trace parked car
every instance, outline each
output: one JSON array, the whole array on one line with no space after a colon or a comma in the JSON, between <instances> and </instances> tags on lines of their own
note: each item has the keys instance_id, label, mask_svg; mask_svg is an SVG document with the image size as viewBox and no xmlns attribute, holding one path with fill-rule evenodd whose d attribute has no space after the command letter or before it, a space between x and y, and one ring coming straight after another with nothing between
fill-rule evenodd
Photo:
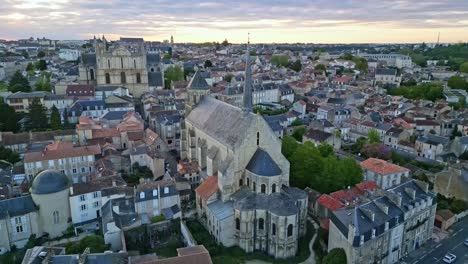
<instances>
[{"instance_id":1,"label":"parked car","mask_svg":"<svg viewBox=\"0 0 468 264\"><path fill-rule=\"evenodd\" d=\"M449 253L445 255L443 259L444 262L447 263L451 263L455 262L455 261L457 257L453 254Z\"/></svg>"}]
</instances>

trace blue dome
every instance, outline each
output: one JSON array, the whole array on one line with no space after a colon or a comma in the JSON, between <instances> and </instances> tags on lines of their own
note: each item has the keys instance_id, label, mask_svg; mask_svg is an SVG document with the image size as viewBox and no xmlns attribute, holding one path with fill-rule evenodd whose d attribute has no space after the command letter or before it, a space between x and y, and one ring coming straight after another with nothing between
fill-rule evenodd
<instances>
[{"instance_id":1,"label":"blue dome","mask_svg":"<svg viewBox=\"0 0 468 264\"><path fill-rule=\"evenodd\" d=\"M31 193L36 194L46 194L59 192L69 188L70 182L67 176L60 172L55 170L48 170L43 171L36 175L33 181L31 189Z\"/></svg>"}]
</instances>

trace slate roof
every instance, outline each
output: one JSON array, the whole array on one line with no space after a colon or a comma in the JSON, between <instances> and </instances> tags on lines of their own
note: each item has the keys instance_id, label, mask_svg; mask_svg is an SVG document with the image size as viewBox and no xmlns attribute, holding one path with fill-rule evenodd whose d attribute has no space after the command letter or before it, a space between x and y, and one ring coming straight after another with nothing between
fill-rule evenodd
<instances>
[{"instance_id":1,"label":"slate roof","mask_svg":"<svg viewBox=\"0 0 468 264\"><path fill-rule=\"evenodd\" d=\"M86 66L96 66L96 54L89 54L84 53L81 57L81 62Z\"/></svg>"},{"instance_id":2,"label":"slate roof","mask_svg":"<svg viewBox=\"0 0 468 264\"><path fill-rule=\"evenodd\" d=\"M147 64L156 64L160 63L161 59L160 54L147 54Z\"/></svg>"},{"instance_id":3,"label":"slate roof","mask_svg":"<svg viewBox=\"0 0 468 264\"><path fill-rule=\"evenodd\" d=\"M50 93L48 92L40 91L37 91L33 92L18 92L11 94L8 97L7 95L7 99L14 99L39 98L43 98L48 95L50 95Z\"/></svg>"},{"instance_id":4,"label":"slate roof","mask_svg":"<svg viewBox=\"0 0 468 264\"><path fill-rule=\"evenodd\" d=\"M418 141L432 145L436 145L440 144L445 145L449 143L450 139L445 137L435 135L431 134L427 134L418 138L417 141Z\"/></svg>"},{"instance_id":5,"label":"slate roof","mask_svg":"<svg viewBox=\"0 0 468 264\"><path fill-rule=\"evenodd\" d=\"M305 138L315 140L313 141L321 142L326 141L330 136L331 138L332 134L327 132L315 129L309 129L304 135Z\"/></svg>"},{"instance_id":6,"label":"slate roof","mask_svg":"<svg viewBox=\"0 0 468 264\"><path fill-rule=\"evenodd\" d=\"M224 145L229 146L235 149L237 147L242 143L245 137L245 134L255 121L256 115L253 113L246 113L239 108L218 100L209 96L205 96L200 102L190 113L186 120L195 127L201 130L217 141Z\"/></svg>"},{"instance_id":7,"label":"slate roof","mask_svg":"<svg viewBox=\"0 0 468 264\"><path fill-rule=\"evenodd\" d=\"M124 116L128 111L124 110L126 111L110 111L106 113L106 114L101 117L102 119L111 120L123 120Z\"/></svg>"},{"instance_id":8,"label":"slate roof","mask_svg":"<svg viewBox=\"0 0 468 264\"><path fill-rule=\"evenodd\" d=\"M71 183L67 176L59 171L47 169L41 172L35 176L31 188L31 193L36 194L47 194L59 192L68 188L71 184Z\"/></svg>"},{"instance_id":9,"label":"slate roof","mask_svg":"<svg viewBox=\"0 0 468 264\"><path fill-rule=\"evenodd\" d=\"M388 75L395 76L397 74L397 70L395 69L384 68L380 68L376 70L375 74L378 75Z\"/></svg>"},{"instance_id":10,"label":"slate roof","mask_svg":"<svg viewBox=\"0 0 468 264\"><path fill-rule=\"evenodd\" d=\"M205 90L209 89L209 86L204 77L203 72L202 72L198 70L189 82L187 87L188 89L201 90Z\"/></svg>"},{"instance_id":11,"label":"slate roof","mask_svg":"<svg viewBox=\"0 0 468 264\"><path fill-rule=\"evenodd\" d=\"M263 210L267 210L273 214L280 216L288 216L297 214L298 210L296 205L296 201L283 192L277 192L269 195L261 193L252 192L249 188L243 188L235 193L232 197L234 201L234 209L242 211L249 211L258 209Z\"/></svg>"},{"instance_id":12,"label":"slate roof","mask_svg":"<svg viewBox=\"0 0 468 264\"><path fill-rule=\"evenodd\" d=\"M160 199L171 196L178 195L178 192L175 185L172 181L168 181L160 180L162 181L149 182L137 185L135 192L136 192L135 198L135 202L140 202L149 200ZM140 193L142 192L146 193L145 194L144 198L140 198ZM153 195L153 190L158 190L159 187L159 191ZM167 193L164 192L165 188L169 188Z\"/></svg>"},{"instance_id":13,"label":"slate roof","mask_svg":"<svg viewBox=\"0 0 468 264\"><path fill-rule=\"evenodd\" d=\"M21 197L3 200L0 200L0 219L4 219L8 216L10 217L19 216L33 212L38 210L38 208L34 203L31 196L23 196Z\"/></svg>"},{"instance_id":14,"label":"slate roof","mask_svg":"<svg viewBox=\"0 0 468 264\"><path fill-rule=\"evenodd\" d=\"M148 72L148 82L149 86L159 87L163 87L164 85L164 80L163 82L162 74L159 72Z\"/></svg>"},{"instance_id":15,"label":"slate roof","mask_svg":"<svg viewBox=\"0 0 468 264\"><path fill-rule=\"evenodd\" d=\"M246 168L249 171L260 176L277 176L282 174L281 170L275 162L267 152L262 149L258 148L250 160Z\"/></svg>"},{"instance_id":16,"label":"slate roof","mask_svg":"<svg viewBox=\"0 0 468 264\"><path fill-rule=\"evenodd\" d=\"M216 218L218 220L223 220L229 217L234 215L233 202L231 201L223 202L220 200L216 200L215 202L208 204L208 210L212 212L212 213Z\"/></svg>"}]
</instances>

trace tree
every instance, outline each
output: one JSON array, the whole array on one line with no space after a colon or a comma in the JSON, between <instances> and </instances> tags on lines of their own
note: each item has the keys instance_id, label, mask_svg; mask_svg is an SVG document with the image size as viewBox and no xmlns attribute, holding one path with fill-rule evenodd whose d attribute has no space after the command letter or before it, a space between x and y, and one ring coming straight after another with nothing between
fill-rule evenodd
<instances>
[{"instance_id":1,"label":"tree","mask_svg":"<svg viewBox=\"0 0 468 264\"><path fill-rule=\"evenodd\" d=\"M42 72L35 84L35 90L38 91L45 91L49 92L53 89L52 88L50 81L50 73Z\"/></svg>"},{"instance_id":2,"label":"tree","mask_svg":"<svg viewBox=\"0 0 468 264\"><path fill-rule=\"evenodd\" d=\"M210 60L206 60L204 63L204 68L209 68L213 67L213 65L211 61Z\"/></svg>"},{"instance_id":3,"label":"tree","mask_svg":"<svg viewBox=\"0 0 468 264\"><path fill-rule=\"evenodd\" d=\"M325 73L326 69L325 65L321 64L318 64L313 68L318 71L324 71Z\"/></svg>"},{"instance_id":4,"label":"tree","mask_svg":"<svg viewBox=\"0 0 468 264\"><path fill-rule=\"evenodd\" d=\"M29 53L25 50L24 49L21 53L22 56L27 59L29 58Z\"/></svg>"},{"instance_id":5,"label":"tree","mask_svg":"<svg viewBox=\"0 0 468 264\"><path fill-rule=\"evenodd\" d=\"M179 66L169 66L164 73L165 79L165 87L166 89L170 89L171 85L171 83L175 81L179 81L184 79L184 73Z\"/></svg>"},{"instance_id":6,"label":"tree","mask_svg":"<svg viewBox=\"0 0 468 264\"><path fill-rule=\"evenodd\" d=\"M322 263L325 264L346 264L347 262L347 258L344 249L340 248L334 248L323 258Z\"/></svg>"},{"instance_id":7,"label":"tree","mask_svg":"<svg viewBox=\"0 0 468 264\"><path fill-rule=\"evenodd\" d=\"M163 59L168 60L166 59L170 59L173 57L169 54L165 54L163 57Z\"/></svg>"},{"instance_id":8,"label":"tree","mask_svg":"<svg viewBox=\"0 0 468 264\"><path fill-rule=\"evenodd\" d=\"M463 96L459 97L459 99L458 104L460 109L463 110L466 108L466 98Z\"/></svg>"},{"instance_id":9,"label":"tree","mask_svg":"<svg viewBox=\"0 0 468 264\"><path fill-rule=\"evenodd\" d=\"M15 132L19 131L20 128L18 123L20 119L14 108L13 108L7 104L0 100L0 131L8 131Z\"/></svg>"},{"instance_id":10,"label":"tree","mask_svg":"<svg viewBox=\"0 0 468 264\"><path fill-rule=\"evenodd\" d=\"M37 69L41 71L43 71L47 69L47 64L45 60L41 59L42 60L37 61L35 67Z\"/></svg>"},{"instance_id":11,"label":"tree","mask_svg":"<svg viewBox=\"0 0 468 264\"><path fill-rule=\"evenodd\" d=\"M460 65L460 67L459 71L464 73L468 73L468 62L464 62L464 63Z\"/></svg>"},{"instance_id":12,"label":"tree","mask_svg":"<svg viewBox=\"0 0 468 264\"><path fill-rule=\"evenodd\" d=\"M226 38L221 44L224 46L228 46L229 44L228 40Z\"/></svg>"},{"instance_id":13,"label":"tree","mask_svg":"<svg viewBox=\"0 0 468 264\"><path fill-rule=\"evenodd\" d=\"M4 160L13 164L14 164L20 161L21 159L18 153L15 152L10 149L7 148L2 145L0 145L0 160Z\"/></svg>"},{"instance_id":14,"label":"tree","mask_svg":"<svg viewBox=\"0 0 468 264\"><path fill-rule=\"evenodd\" d=\"M368 136L368 142L371 144L377 143L381 143L381 139L379 134L377 130L375 129L371 129L370 131L369 129Z\"/></svg>"},{"instance_id":15,"label":"tree","mask_svg":"<svg viewBox=\"0 0 468 264\"><path fill-rule=\"evenodd\" d=\"M453 76L448 79L448 83L447 83L450 88L455 89L461 89L468 90L468 82L463 78L459 76Z\"/></svg>"},{"instance_id":16,"label":"tree","mask_svg":"<svg viewBox=\"0 0 468 264\"><path fill-rule=\"evenodd\" d=\"M46 55L44 51L39 51L37 55L38 58L44 58L45 56Z\"/></svg>"},{"instance_id":17,"label":"tree","mask_svg":"<svg viewBox=\"0 0 468 264\"><path fill-rule=\"evenodd\" d=\"M331 156L335 154L334 151L333 147L329 144L325 142L324 142L317 146L317 147L322 157L326 158L327 157Z\"/></svg>"},{"instance_id":18,"label":"tree","mask_svg":"<svg viewBox=\"0 0 468 264\"><path fill-rule=\"evenodd\" d=\"M458 126L456 124L455 126L450 137L451 141L452 140L456 137L461 137L464 135L458 130Z\"/></svg>"},{"instance_id":19,"label":"tree","mask_svg":"<svg viewBox=\"0 0 468 264\"><path fill-rule=\"evenodd\" d=\"M50 124L51 128L54 130L59 130L63 129L62 123L61 120L61 116L59 111L54 104L51 109Z\"/></svg>"},{"instance_id":20,"label":"tree","mask_svg":"<svg viewBox=\"0 0 468 264\"><path fill-rule=\"evenodd\" d=\"M306 127L300 127L296 129L295 129L292 135L297 141L302 142L303 136L307 130Z\"/></svg>"},{"instance_id":21,"label":"tree","mask_svg":"<svg viewBox=\"0 0 468 264\"><path fill-rule=\"evenodd\" d=\"M26 124L27 129L32 130L43 130L47 128L48 127L48 123L46 109L41 103L39 99L40 98L34 98L31 104L30 103L29 111L27 115L27 126Z\"/></svg>"},{"instance_id":22,"label":"tree","mask_svg":"<svg viewBox=\"0 0 468 264\"><path fill-rule=\"evenodd\" d=\"M291 126L298 126L303 125L302 121L299 119L295 119L291 124Z\"/></svg>"},{"instance_id":23,"label":"tree","mask_svg":"<svg viewBox=\"0 0 468 264\"><path fill-rule=\"evenodd\" d=\"M230 83L233 77L233 75L229 73L225 75L224 78L225 81Z\"/></svg>"},{"instance_id":24,"label":"tree","mask_svg":"<svg viewBox=\"0 0 468 264\"><path fill-rule=\"evenodd\" d=\"M27 64L26 71L29 72L34 71L34 66L31 62Z\"/></svg>"},{"instance_id":25,"label":"tree","mask_svg":"<svg viewBox=\"0 0 468 264\"><path fill-rule=\"evenodd\" d=\"M288 136L284 136L282 140L282 152L285 157L288 158L292 156L298 147L298 144L294 137Z\"/></svg>"},{"instance_id":26,"label":"tree","mask_svg":"<svg viewBox=\"0 0 468 264\"><path fill-rule=\"evenodd\" d=\"M14 93L17 92L31 92L31 87L27 78L23 76L19 70L17 71L16 71L10 80L8 90Z\"/></svg>"},{"instance_id":27,"label":"tree","mask_svg":"<svg viewBox=\"0 0 468 264\"><path fill-rule=\"evenodd\" d=\"M300 72L302 68L302 65L300 60L296 60L295 62L290 65L290 68L295 71L298 72Z\"/></svg>"},{"instance_id":28,"label":"tree","mask_svg":"<svg viewBox=\"0 0 468 264\"><path fill-rule=\"evenodd\" d=\"M257 56L257 52L254 50L253 50L249 52L250 56Z\"/></svg>"},{"instance_id":29,"label":"tree","mask_svg":"<svg viewBox=\"0 0 468 264\"><path fill-rule=\"evenodd\" d=\"M90 253L101 253L108 249L109 247L110 246L106 245L103 237L96 235L89 235L91 236L87 236L78 242L76 243L70 243L66 245L66 254L81 254L86 248L90 248Z\"/></svg>"},{"instance_id":30,"label":"tree","mask_svg":"<svg viewBox=\"0 0 468 264\"><path fill-rule=\"evenodd\" d=\"M362 153L363 155L368 158L372 157L381 159L386 160L387 160L391 159L392 153L390 148L381 143L375 143L371 144L367 144L363 146Z\"/></svg>"},{"instance_id":31,"label":"tree","mask_svg":"<svg viewBox=\"0 0 468 264\"><path fill-rule=\"evenodd\" d=\"M273 55L270 60L271 64L275 65L279 67L287 67L289 64L289 57L286 55Z\"/></svg>"},{"instance_id":32,"label":"tree","mask_svg":"<svg viewBox=\"0 0 468 264\"><path fill-rule=\"evenodd\" d=\"M64 108L63 116L64 118L64 128L69 128L70 126L68 118L68 112L67 108Z\"/></svg>"}]
</instances>

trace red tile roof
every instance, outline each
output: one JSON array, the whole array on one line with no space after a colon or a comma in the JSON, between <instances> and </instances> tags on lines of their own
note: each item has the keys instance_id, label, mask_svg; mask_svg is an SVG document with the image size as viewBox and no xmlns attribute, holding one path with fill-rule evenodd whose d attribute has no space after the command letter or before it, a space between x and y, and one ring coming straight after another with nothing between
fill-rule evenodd
<instances>
[{"instance_id":1,"label":"red tile roof","mask_svg":"<svg viewBox=\"0 0 468 264\"><path fill-rule=\"evenodd\" d=\"M25 154L24 158L24 162L32 162L48 160L53 160L71 157L76 157L92 155L96 155L101 153L101 149L99 145L95 145L75 147L69 142L56 142L49 145L44 148L44 150L35 152L29 152Z\"/></svg>"},{"instance_id":2,"label":"red tile roof","mask_svg":"<svg viewBox=\"0 0 468 264\"><path fill-rule=\"evenodd\" d=\"M322 194L317 200L317 202L332 211L333 211L338 209L344 207L344 205L343 203L327 194Z\"/></svg>"},{"instance_id":3,"label":"red tile roof","mask_svg":"<svg viewBox=\"0 0 468 264\"><path fill-rule=\"evenodd\" d=\"M218 184L218 180L217 176L210 176L198 187L197 187L195 191L202 199L206 200L208 199L215 193L219 190Z\"/></svg>"},{"instance_id":4,"label":"red tile roof","mask_svg":"<svg viewBox=\"0 0 468 264\"><path fill-rule=\"evenodd\" d=\"M408 169L394 164L389 163L383 160L374 158L370 158L360 163L362 164L359 164L364 168L372 171L376 173L381 174L383 175L392 173L408 171Z\"/></svg>"},{"instance_id":5,"label":"red tile roof","mask_svg":"<svg viewBox=\"0 0 468 264\"><path fill-rule=\"evenodd\" d=\"M69 96L94 96L95 91L95 87L92 85L68 85L66 90L66 94Z\"/></svg>"},{"instance_id":6,"label":"red tile roof","mask_svg":"<svg viewBox=\"0 0 468 264\"><path fill-rule=\"evenodd\" d=\"M359 190L360 191L363 193L367 190L373 191L375 189L380 187L374 182L372 181L366 181L355 185Z\"/></svg>"}]
</instances>

